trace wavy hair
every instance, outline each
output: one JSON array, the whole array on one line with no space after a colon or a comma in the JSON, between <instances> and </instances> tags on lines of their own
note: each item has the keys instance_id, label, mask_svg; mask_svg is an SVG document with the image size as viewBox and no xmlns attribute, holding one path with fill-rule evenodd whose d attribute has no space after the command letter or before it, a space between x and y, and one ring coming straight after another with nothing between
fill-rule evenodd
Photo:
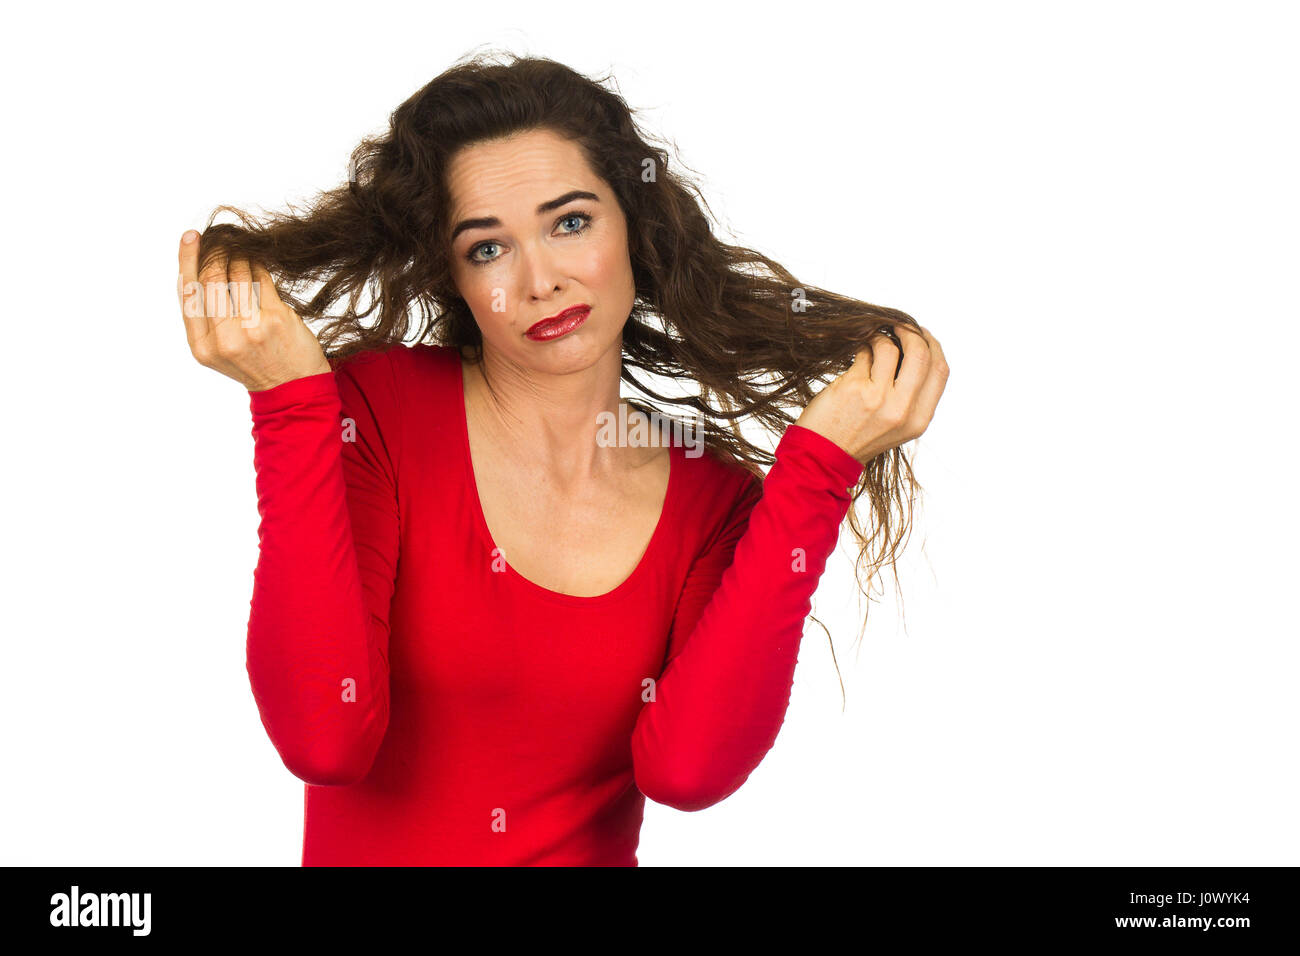
<instances>
[{"instance_id":1,"label":"wavy hair","mask_svg":"<svg viewBox=\"0 0 1300 956\"><path fill-rule=\"evenodd\" d=\"M670 167L668 150L640 127L610 75L593 80L550 58L489 53L464 57L397 107L384 134L366 138L352 151L348 183L321 193L305 208L255 219L236 207L217 206L201 236L200 269L218 254L261 262L275 278L280 297L314 329L332 366L353 354L409 341L455 346L483 368L482 333L451 278L448 167L455 154L466 145L539 129L554 131L579 145L593 171L610 186L626 218L636 300L623 331L621 379L659 402L692 408L706 448L760 477L775 456L742 435L738 421L750 418L778 436L827 381L846 371L874 333L917 324L909 315L808 285L760 252L717 239L711 228L712 212L693 179ZM867 463L847 515L859 548L854 577L871 605L873 579L884 566L892 566L897 591L897 561L911 533L913 503L920 489L905 451L895 447ZM698 384L699 396L674 397L658 394L637 379L633 370ZM662 406L626 399L654 421L674 419ZM870 503L869 532L863 528L855 507L864 495ZM235 214L241 224L213 223L222 211ZM300 294L306 285L321 285L310 297ZM344 298L340 314L328 314Z\"/></svg>"}]
</instances>

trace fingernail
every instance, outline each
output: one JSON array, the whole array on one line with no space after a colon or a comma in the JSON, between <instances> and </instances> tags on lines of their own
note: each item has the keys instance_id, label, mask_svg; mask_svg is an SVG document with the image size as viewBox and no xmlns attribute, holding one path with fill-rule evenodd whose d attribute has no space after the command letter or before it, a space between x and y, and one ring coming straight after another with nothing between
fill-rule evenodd
<instances>
[{"instance_id":1,"label":"fingernail","mask_svg":"<svg viewBox=\"0 0 1300 956\"><path fill-rule=\"evenodd\" d=\"M194 242L198 235L196 231L191 229L185 232L182 238L183 242L188 244Z\"/></svg>"}]
</instances>

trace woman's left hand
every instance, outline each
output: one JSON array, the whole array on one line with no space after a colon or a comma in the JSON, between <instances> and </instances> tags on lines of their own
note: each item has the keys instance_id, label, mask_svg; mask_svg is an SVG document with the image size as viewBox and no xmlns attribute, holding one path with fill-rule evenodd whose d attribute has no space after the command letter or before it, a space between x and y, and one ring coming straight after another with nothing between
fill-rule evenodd
<instances>
[{"instance_id":1,"label":"woman's left hand","mask_svg":"<svg viewBox=\"0 0 1300 956\"><path fill-rule=\"evenodd\" d=\"M948 366L938 341L923 328L919 332L902 324L892 326L902 345L903 360L899 368L899 349L885 334L873 339L873 345L858 352L852 366L815 396L795 423L823 435L863 464L894 447L922 435L932 419L948 377Z\"/></svg>"}]
</instances>

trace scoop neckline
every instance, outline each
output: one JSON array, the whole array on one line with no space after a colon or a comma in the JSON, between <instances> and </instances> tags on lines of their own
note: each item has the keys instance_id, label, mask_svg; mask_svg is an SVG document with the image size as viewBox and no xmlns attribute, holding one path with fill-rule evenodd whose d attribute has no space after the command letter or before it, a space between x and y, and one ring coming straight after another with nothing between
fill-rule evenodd
<instances>
[{"instance_id":1,"label":"scoop neckline","mask_svg":"<svg viewBox=\"0 0 1300 956\"><path fill-rule=\"evenodd\" d=\"M536 583L518 572L508 560L504 561L506 578L514 581L525 590L547 600L574 606L590 606L618 599L629 593L648 572L667 536L671 510L675 505L680 466L678 446L669 443L669 478L664 499L654 531L638 563L626 578L612 589L599 595L585 596L563 594ZM473 465L468 435L468 420L463 361L457 349L449 346L448 354L456 369L458 419L463 471L471 501L472 520L490 555L497 547L486 521Z\"/></svg>"}]
</instances>

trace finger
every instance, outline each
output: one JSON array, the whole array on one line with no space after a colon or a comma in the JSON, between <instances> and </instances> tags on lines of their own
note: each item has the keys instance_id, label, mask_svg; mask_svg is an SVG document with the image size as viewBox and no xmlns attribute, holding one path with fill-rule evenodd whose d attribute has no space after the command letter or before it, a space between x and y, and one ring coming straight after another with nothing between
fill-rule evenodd
<instances>
[{"instance_id":1,"label":"finger","mask_svg":"<svg viewBox=\"0 0 1300 956\"><path fill-rule=\"evenodd\" d=\"M231 260L228 269L228 276L233 316L239 319L238 325L242 328L248 328L258 324L259 316L255 314L254 291L252 287L253 277L249 261L245 258L237 257Z\"/></svg>"},{"instance_id":2,"label":"finger","mask_svg":"<svg viewBox=\"0 0 1300 956\"><path fill-rule=\"evenodd\" d=\"M282 305L283 303L278 294L272 277L267 269L259 263L253 262L252 267L254 280L258 286L258 297L263 309L272 305Z\"/></svg>"},{"instance_id":3,"label":"finger","mask_svg":"<svg viewBox=\"0 0 1300 956\"><path fill-rule=\"evenodd\" d=\"M931 359L928 373L918 392L914 408L914 415L923 427L927 426L934 413L945 387L948 376L948 368L945 355L938 340L926 330L921 329L929 347Z\"/></svg>"},{"instance_id":4,"label":"finger","mask_svg":"<svg viewBox=\"0 0 1300 956\"><path fill-rule=\"evenodd\" d=\"M212 332L216 333L230 316L228 280L227 272L228 258L224 249L220 249L211 255L206 265L201 268L199 280L204 290L204 309Z\"/></svg>"},{"instance_id":5,"label":"finger","mask_svg":"<svg viewBox=\"0 0 1300 956\"><path fill-rule=\"evenodd\" d=\"M887 334L881 334L877 338L874 334L871 338L871 345L874 356L870 370L870 378L875 383L891 387L898 369L900 358L900 351Z\"/></svg>"},{"instance_id":6,"label":"finger","mask_svg":"<svg viewBox=\"0 0 1300 956\"><path fill-rule=\"evenodd\" d=\"M869 346L857 351L848 370L843 373L842 378L854 377L869 381L873 352Z\"/></svg>"},{"instance_id":7,"label":"finger","mask_svg":"<svg viewBox=\"0 0 1300 956\"><path fill-rule=\"evenodd\" d=\"M210 333L211 329L204 309L203 288L199 282L197 269L199 248L198 235L194 230L187 230L179 245L178 258L179 262L178 289L188 342L192 347ZM186 243L185 238L192 235L192 241Z\"/></svg>"},{"instance_id":8,"label":"finger","mask_svg":"<svg viewBox=\"0 0 1300 956\"><path fill-rule=\"evenodd\" d=\"M919 332L907 326L899 325L895 331L903 345L901 366L893 388L907 396L909 403L915 398L926 378L931 362L931 355L928 342Z\"/></svg>"}]
</instances>

